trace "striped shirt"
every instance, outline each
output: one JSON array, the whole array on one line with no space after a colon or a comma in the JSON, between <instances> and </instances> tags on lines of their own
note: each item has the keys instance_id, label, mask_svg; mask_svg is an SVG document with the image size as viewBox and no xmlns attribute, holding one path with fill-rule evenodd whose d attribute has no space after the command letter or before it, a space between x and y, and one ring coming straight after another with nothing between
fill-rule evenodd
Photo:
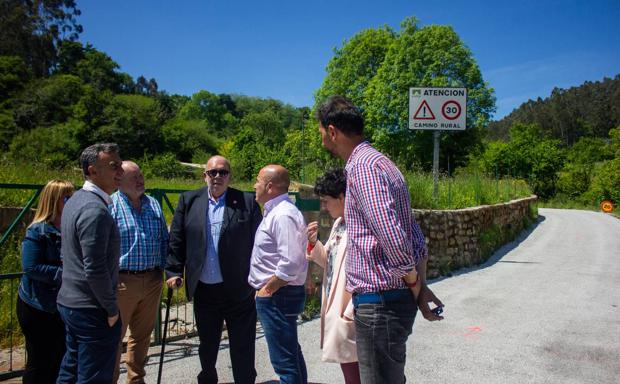
<instances>
[{"instance_id":1,"label":"striped shirt","mask_svg":"<svg viewBox=\"0 0 620 384\"><path fill-rule=\"evenodd\" d=\"M387 157L376 150L367 142L362 142L354 149L345 166L347 181L345 205L345 221L347 225L348 243L346 263L347 281L347 290L351 292L364 293L407 288L402 279L426 254L425 238L412 214L409 193L403 176L397 168Z\"/></svg>"},{"instance_id":2,"label":"striped shirt","mask_svg":"<svg viewBox=\"0 0 620 384\"><path fill-rule=\"evenodd\" d=\"M133 208L127 196L120 191L112 194L112 203L110 207L111 214L117 224L121 239L121 248L119 266L119 270L140 271L156 268L163 268L165 264L168 242L168 232L166 222L159 203L152 197L145 195L141 196L141 208L139 212Z\"/></svg>"}]
</instances>

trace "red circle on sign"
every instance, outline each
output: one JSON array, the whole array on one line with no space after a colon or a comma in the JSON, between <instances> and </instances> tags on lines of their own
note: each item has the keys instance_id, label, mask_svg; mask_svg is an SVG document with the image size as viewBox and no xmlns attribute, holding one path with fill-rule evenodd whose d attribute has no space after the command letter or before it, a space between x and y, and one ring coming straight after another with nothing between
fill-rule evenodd
<instances>
[{"instance_id":1,"label":"red circle on sign","mask_svg":"<svg viewBox=\"0 0 620 384\"><path fill-rule=\"evenodd\" d=\"M449 100L443 104L442 109L441 107L441 112L444 117L449 120L454 120L458 118L460 116L461 112L461 106L457 102L453 100ZM451 117L446 114L446 106L451 105L449 104L453 104L455 107L456 113Z\"/></svg>"}]
</instances>

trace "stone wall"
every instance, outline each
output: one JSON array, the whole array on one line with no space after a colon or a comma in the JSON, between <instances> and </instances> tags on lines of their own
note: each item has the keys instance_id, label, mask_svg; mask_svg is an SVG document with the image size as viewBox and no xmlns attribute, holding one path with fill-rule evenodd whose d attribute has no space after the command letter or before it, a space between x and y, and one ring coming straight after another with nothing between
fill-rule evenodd
<instances>
[{"instance_id":1,"label":"stone wall","mask_svg":"<svg viewBox=\"0 0 620 384\"><path fill-rule=\"evenodd\" d=\"M497 249L507 242L513 239L535 219L535 206L537 199L536 195L504 203L457 210L414 210L414 214L425 235L429 252L428 277L434 277L447 274L453 270L482 263Z\"/></svg>"},{"instance_id":2,"label":"stone wall","mask_svg":"<svg viewBox=\"0 0 620 384\"><path fill-rule=\"evenodd\" d=\"M420 225L425 236L429 254L427 276L431 278L447 274L460 268L481 264L488 259L492 252L513 239L526 227L534 221L536 212L535 206L537 199L536 195L499 204L488 205L456 210L413 210L415 218ZM327 240L333 221L325 212L304 212L304 216L307 222L319 220L320 228L319 237ZM309 269L309 277L307 283L313 290L315 284L319 285L322 278L322 269L311 262ZM300 198L318 198L312 194L311 186L299 186Z\"/></svg>"}]
</instances>

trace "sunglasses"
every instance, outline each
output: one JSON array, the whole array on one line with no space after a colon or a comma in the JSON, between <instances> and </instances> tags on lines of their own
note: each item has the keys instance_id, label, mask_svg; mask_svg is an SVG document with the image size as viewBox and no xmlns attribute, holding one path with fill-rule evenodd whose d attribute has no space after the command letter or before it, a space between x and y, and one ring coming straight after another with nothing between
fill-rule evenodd
<instances>
[{"instance_id":1,"label":"sunglasses","mask_svg":"<svg viewBox=\"0 0 620 384\"><path fill-rule=\"evenodd\" d=\"M211 170L204 171L209 177L214 178L218 176L225 177L229 175L230 173L230 171L223 169L211 169Z\"/></svg>"}]
</instances>

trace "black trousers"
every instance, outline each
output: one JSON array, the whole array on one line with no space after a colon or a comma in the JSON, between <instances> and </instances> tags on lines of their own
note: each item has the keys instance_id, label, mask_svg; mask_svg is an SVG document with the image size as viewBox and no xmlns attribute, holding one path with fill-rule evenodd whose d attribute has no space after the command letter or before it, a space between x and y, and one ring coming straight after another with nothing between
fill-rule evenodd
<instances>
[{"instance_id":1,"label":"black trousers","mask_svg":"<svg viewBox=\"0 0 620 384\"><path fill-rule=\"evenodd\" d=\"M241 301L230 299L223 284L206 284L199 282L194 295L194 309L200 342L199 349L199 356L202 370L198 376L198 384L205 384L218 383L218 378L216 368L216 363L224 322L226 323L234 381L237 384L255 383L256 376L255 363L255 346L257 317L254 298L253 294Z\"/></svg>"},{"instance_id":2,"label":"black trousers","mask_svg":"<svg viewBox=\"0 0 620 384\"><path fill-rule=\"evenodd\" d=\"M39 310L27 304L20 298L18 298L16 308L17 317L26 341L26 348L27 356L25 372L23 378L23 384L51 384L55 383L58 375L61 362L65 352L65 327L58 313L51 313Z\"/></svg>"}]
</instances>

